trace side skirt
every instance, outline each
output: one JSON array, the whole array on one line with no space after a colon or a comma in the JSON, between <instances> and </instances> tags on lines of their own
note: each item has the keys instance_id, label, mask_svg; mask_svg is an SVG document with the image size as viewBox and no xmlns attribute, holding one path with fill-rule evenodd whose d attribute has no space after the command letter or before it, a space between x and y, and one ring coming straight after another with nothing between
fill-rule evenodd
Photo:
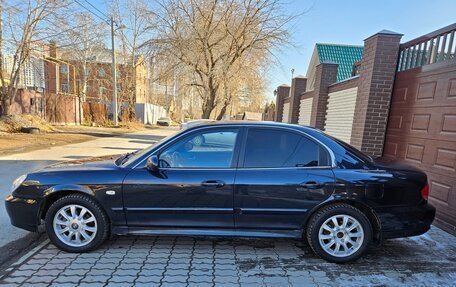
<instances>
[{"instance_id":1,"label":"side skirt","mask_svg":"<svg viewBox=\"0 0 456 287\"><path fill-rule=\"evenodd\" d=\"M199 229L158 227L154 228L146 227L136 227L118 226L114 226L112 230L112 234L123 235L152 235L181 236L217 236L240 237L261 237L284 238L302 238L302 230L252 230L244 229L240 230L232 229Z\"/></svg>"}]
</instances>

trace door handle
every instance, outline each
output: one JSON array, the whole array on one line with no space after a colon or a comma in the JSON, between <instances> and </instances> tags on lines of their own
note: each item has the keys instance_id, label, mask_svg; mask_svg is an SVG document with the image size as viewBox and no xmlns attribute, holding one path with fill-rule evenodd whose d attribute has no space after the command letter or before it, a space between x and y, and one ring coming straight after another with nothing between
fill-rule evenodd
<instances>
[{"instance_id":1,"label":"door handle","mask_svg":"<svg viewBox=\"0 0 456 287\"><path fill-rule=\"evenodd\" d=\"M298 185L301 187L309 189L318 189L324 186L322 185L324 184L319 183L315 181L311 181Z\"/></svg>"},{"instance_id":2,"label":"door handle","mask_svg":"<svg viewBox=\"0 0 456 287\"><path fill-rule=\"evenodd\" d=\"M225 184L225 182L220 180L207 180L209 181L204 181L202 182L202 186L210 187L214 187L219 188L224 186Z\"/></svg>"}]
</instances>

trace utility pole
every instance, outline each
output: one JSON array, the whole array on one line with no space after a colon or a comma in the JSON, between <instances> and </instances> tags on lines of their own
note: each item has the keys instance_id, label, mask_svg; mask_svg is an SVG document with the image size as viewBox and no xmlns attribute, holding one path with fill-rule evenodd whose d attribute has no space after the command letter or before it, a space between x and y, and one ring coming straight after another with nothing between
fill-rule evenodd
<instances>
[{"instance_id":1,"label":"utility pole","mask_svg":"<svg viewBox=\"0 0 456 287\"><path fill-rule=\"evenodd\" d=\"M115 48L115 44L114 40L115 36L114 21L112 16L110 20L111 24L111 32L112 52L112 75L113 95L112 105L113 111L113 120L114 126L118 126L118 121L117 114L118 116L117 95L117 78L116 65Z\"/></svg>"}]
</instances>

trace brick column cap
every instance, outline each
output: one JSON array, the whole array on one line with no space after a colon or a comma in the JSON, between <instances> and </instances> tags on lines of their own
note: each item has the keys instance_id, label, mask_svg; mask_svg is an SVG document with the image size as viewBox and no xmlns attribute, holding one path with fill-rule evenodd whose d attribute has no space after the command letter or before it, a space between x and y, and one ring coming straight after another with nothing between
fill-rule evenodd
<instances>
[{"instance_id":1,"label":"brick column cap","mask_svg":"<svg viewBox=\"0 0 456 287\"><path fill-rule=\"evenodd\" d=\"M364 41L366 41L371 38L381 35L395 37L401 38L404 34L399 33L392 31L384 29L366 38Z\"/></svg>"},{"instance_id":2,"label":"brick column cap","mask_svg":"<svg viewBox=\"0 0 456 287\"><path fill-rule=\"evenodd\" d=\"M293 78L294 79L306 79L306 76L302 75L299 75Z\"/></svg>"},{"instance_id":3,"label":"brick column cap","mask_svg":"<svg viewBox=\"0 0 456 287\"><path fill-rule=\"evenodd\" d=\"M279 86L277 87L290 87L290 86L286 84L283 84Z\"/></svg>"}]
</instances>

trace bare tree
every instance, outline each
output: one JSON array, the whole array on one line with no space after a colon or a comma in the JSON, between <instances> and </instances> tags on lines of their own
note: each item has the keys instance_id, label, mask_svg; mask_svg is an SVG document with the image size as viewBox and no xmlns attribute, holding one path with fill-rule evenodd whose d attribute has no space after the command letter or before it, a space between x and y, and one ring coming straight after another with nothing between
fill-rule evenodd
<instances>
[{"instance_id":1,"label":"bare tree","mask_svg":"<svg viewBox=\"0 0 456 287\"><path fill-rule=\"evenodd\" d=\"M241 108L257 112L260 104L261 105L263 98L263 94L265 86L265 64L268 62L267 55L263 49L250 52L247 59L243 61L238 61L232 64L232 68L225 73L221 75L222 83L221 89L223 97L218 97L216 100L216 106L221 108L215 119L221 120L227 111L228 105L233 110L237 112Z\"/></svg>"},{"instance_id":2,"label":"bare tree","mask_svg":"<svg viewBox=\"0 0 456 287\"><path fill-rule=\"evenodd\" d=\"M203 118L209 118L217 103L224 98L220 92L224 84L230 81L226 77L231 75L242 63L251 61L251 56L260 51L264 56L262 60L270 60L276 50L287 43L290 35L287 30L287 26L294 17L283 12L283 5L282 0L162 0L159 11L156 13L158 36L148 43L155 47L159 47L160 53L175 58L177 63L196 75L196 82L192 84L198 86L203 103Z\"/></svg>"},{"instance_id":3,"label":"bare tree","mask_svg":"<svg viewBox=\"0 0 456 287\"><path fill-rule=\"evenodd\" d=\"M147 1L143 0L134 0L128 1L112 0L111 5L111 10L118 28L118 40L120 44L120 51L117 53L120 64L123 65L122 88L119 93L119 98L121 102L127 103L130 117L134 117L134 105L137 98L141 98L142 101L146 99L147 93L148 82L146 82L147 72L147 62L149 59L145 57L143 52L144 48L144 42L151 38L151 34L154 28L150 23L150 8Z\"/></svg>"},{"instance_id":4,"label":"bare tree","mask_svg":"<svg viewBox=\"0 0 456 287\"><path fill-rule=\"evenodd\" d=\"M59 1L31 0L26 2L10 0L5 2L2 0L0 3L0 39L0 93L1 115L10 115L10 107L18 92L21 79L21 73L26 63L35 53L37 57L41 57L40 53L42 53L40 37L45 35L43 28L47 25L46 20L49 20L56 15L56 11L63 5Z\"/></svg>"},{"instance_id":5,"label":"bare tree","mask_svg":"<svg viewBox=\"0 0 456 287\"><path fill-rule=\"evenodd\" d=\"M105 54L106 50L103 40L108 34L106 23L95 21L91 13L83 12L76 12L68 15L64 22L63 27L60 28L65 36L65 39L61 40L59 44L67 47L61 49L62 58L74 62L78 69L79 74L78 78L80 81L79 91L81 96L82 102L86 100L88 84L92 77L95 77L95 73L97 73L96 67L93 63L96 59Z\"/></svg>"}]
</instances>

